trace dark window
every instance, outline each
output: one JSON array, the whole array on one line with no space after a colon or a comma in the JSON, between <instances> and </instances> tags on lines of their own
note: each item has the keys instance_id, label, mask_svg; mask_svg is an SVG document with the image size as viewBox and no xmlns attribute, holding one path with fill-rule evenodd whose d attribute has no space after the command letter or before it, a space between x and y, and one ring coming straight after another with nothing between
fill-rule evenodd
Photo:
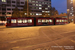
<instances>
[{"instance_id":1,"label":"dark window","mask_svg":"<svg viewBox=\"0 0 75 50\"><path fill-rule=\"evenodd\" d=\"M49 0L45 0L43 1L47 1Z\"/></svg>"},{"instance_id":2,"label":"dark window","mask_svg":"<svg viewBox=\"0 0 75 50\"><path fill-rule=\"evenodd\" d=\"M9 8L7 8L7 10L12 10Z\"/></svg>"},{"instance_id":3,"label":"dark window","mask_svg":"<svg viewBox=\"0 0 75 50\"><path fill-rule=\"evenodd\" d=\"M32 5L30 2L29 5Z\"/></svg>"},{"instance_id":4,"label":"dark window","mask_svg":"<svg viewBox=\"0 0 75 50\"><path fill-rule=\"evenodd\" d=\"M7 3L11 3L11 1L7 1Z\"/></svg>"},{"instance_id":5,"label":"dark window","mask_svg":"<svg viewBox=\"0 0 75 50\"><path fill-rule=\"evenodd\" d=\"M12 3L15 3L15 1L12 1Z\"/></svg>"},{"instance_id":6,"label":"dark window","mask_svg":"<svg viewBox=\"0 0 75 50\"><path fill-rule=\"evenodd\" d=\"M7 14L11 14L11 12L7 12Z\"/></svg>"},{"instance_id":7,"label":"dark window","mask_svg":"<svg viewBox=\"0 0 75 50\"><path fill-rule=\"evenodd\" d=\"M24 2L21 2L21 4L24 4Z\"/></svg>"},{"instance_id":8,"label":"dark window","mask_svg":"<svg viewBox=\"0 0 75 50\"><path fill-rule=\"evenodd\" d=\"M4 8L2 8L2 11L6 11L6 9Z\"/></svg>"},{"instance_id":9,"label":"dark window","mask_svg":"<svg viewBox=\"0 0 75 50\"><path fill-rule=\"evenodd\" d=\"M13 8L12 11L14 10Z\"/></svg>"},{"instance_id":10,"label":"dark window","mask_svg":"<svg viewBox=\"0 0 75 50\"><path fill-rule=\"evenodd\" d=\"M20 5L17 5L17 7L20 7Z\"/></svg>"},{"instance_id":11,"label":"dark window","mask_svg":"<svg viewBox=\"0 0 75 50\"><path fill-rule=\"evenodd\" d=\"M1 11L0 13L1 15Z\"/></svg>"},{"instance_id":12,"label":"dark window","mask_svg":"<svg viewBox=\"0 0 75 50\"><path fill-rule=\"evenodd\" d=\"M6 5L2 5L2 7L6 7Z\"/></svg>"},{"instance_id":13,"label":"dark window","mask_svg":"<svg viewBox=\"0 0 75 50\"><path fill-rule=\"evenodd\" d=\"M1 6L0 9L1 11Z\"/></svg>"},{"instance_id":14,"label":"dark window","mask_svg":"<svg viewBox=\"0 0 75 50\"><path fill-rule=\"evenodd\" d=\"M3 12L1 13L4 15L7 13Z\"/></svg>"},{"instance_id":15,"label":"dark window","mask_svg":"<svg viewBox=\"0 0 75 50\"><path fill-rule=\"evenodd\" d=\"M12 6L8 4L7 6Z\"/></svg>"},{"instance_id":16,"label":"dark window","mask_svg":"<svg viewBox=\"0 0 75 50\"><path fill-rule=\"evenodd\" d=\"M15 5L12 5L12 7L15 7Z\"/></svg>"},{"instance_id":17,"label":"dark window","mask_svg":"<svg viewBox=\"0 0 75 50\"><path fill-rule=\"evenodd\" d=\"M20 2L17 2L17 4L20 4Z\"/></svg>"},{"instance_id":18,"label":"dark window","mask_svg":"<svg viewBox=\"0 0 75 50\"><path fill-rule=\"evenodd\" d=\"M19 7L23 7L25 6L21 6Z\"/></svg>"}]
</instances>

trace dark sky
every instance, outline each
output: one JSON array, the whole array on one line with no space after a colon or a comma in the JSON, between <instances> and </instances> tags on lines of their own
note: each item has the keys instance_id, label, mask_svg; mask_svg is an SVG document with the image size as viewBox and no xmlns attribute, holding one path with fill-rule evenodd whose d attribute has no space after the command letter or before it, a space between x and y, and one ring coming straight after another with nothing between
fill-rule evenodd
<instances>
[{"instance_id":1,"label":"dark sky","mask_svg":"<svg viewBox=\"0 0 75 50\"><path fill-rule=\"evenodd\" d=\"M52 4L51 2L53 8L54 6L56 9L57 11L58 9L59 14L63 12L64 13L68 12L67 11L67 0L51 0Z\"/></svg>"}]
</instances>

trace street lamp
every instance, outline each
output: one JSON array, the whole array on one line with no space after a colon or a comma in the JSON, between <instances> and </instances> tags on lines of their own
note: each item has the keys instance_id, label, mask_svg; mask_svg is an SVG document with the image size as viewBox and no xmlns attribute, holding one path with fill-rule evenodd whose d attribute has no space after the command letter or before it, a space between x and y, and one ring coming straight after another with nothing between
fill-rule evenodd
<instances>
[{"instance_id":1,"label":"street lamp","mask_svg":"<svg viewBox=\"0 0 75 50\"><path fill-rule=\"evenodd\" d=\"M73 8L74 20L74 25L75 23L75 0L73 0Z\"/></svg>"},{"instance_id":2,"label":"street lamp","mask_svg":"<svg viewBox=\"0 0 75 50\"><path fill-rule=\"evenodd\" d=\"M69 11L71 10L67 9L67 14L68 24L69 22Z\"/></svg>"}]
</instances>

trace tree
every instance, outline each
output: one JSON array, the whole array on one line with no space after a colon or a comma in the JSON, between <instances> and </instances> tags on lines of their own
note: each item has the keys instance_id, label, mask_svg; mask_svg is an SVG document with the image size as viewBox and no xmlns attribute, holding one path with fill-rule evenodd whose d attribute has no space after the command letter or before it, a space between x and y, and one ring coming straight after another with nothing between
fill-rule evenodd
<instances>
[{"instance_id":1,"label":"tree","mask_svg":"<svg viewBox=\"0 0 75 50\"><path fill-rule=\"evenodd\" d=\"M27 2L25 0L25 6L24 4L22 15L23 17L30 17L30 9L29 5L27 6ZM27 9L28 7L28 16L27 15Z\"/></svg>"},{"instance_id":2,"label":"tree","mask_svg":"<svg viewBox=\"0 0 75 50\"><path fill-rule=\"evenodd\" d=\"M13 9L12 17L20 17L20 13L17 7L15 7L14 11Z\"/></svg>"},{"instance_id":3,"label":"tree","mask_svg":"<svg viewBox=\"0 0 75 50\"><path fill-rule=\"evenodd\" d=\"M58 15L58 11L54 8L56 7L52 7L51 10L51 16Z\"/></svg>"}]
</instances>

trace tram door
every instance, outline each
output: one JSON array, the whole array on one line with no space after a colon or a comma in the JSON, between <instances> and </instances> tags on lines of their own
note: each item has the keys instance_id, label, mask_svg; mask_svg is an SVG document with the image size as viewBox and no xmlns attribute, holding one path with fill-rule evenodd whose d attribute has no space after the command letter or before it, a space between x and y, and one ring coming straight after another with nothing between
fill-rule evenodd
<instances>
[{"instance_id":1,"label":"tram door","mask_svg":"<svg viewBox=\"0 0 75 50\"><path fill-rule=\"evenodd\" d=\"M11 19L7 19L6 27L7 26L11 26Z\"/></svg>"}]
</instances>

